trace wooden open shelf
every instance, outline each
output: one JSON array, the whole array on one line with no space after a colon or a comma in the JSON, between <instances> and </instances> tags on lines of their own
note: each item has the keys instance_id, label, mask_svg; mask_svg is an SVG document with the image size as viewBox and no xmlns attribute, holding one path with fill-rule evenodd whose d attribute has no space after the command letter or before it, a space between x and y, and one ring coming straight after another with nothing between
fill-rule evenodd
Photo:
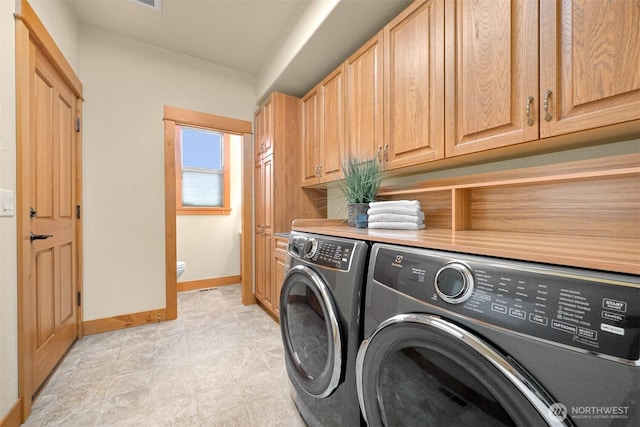
<instances>
[{"instance_id":1,"label":"wooden open shelf","mask_svg":"<svg viewBox=\"0 0 640 427\"><path fill-rule=\"evenodd\" d=\"M640 274L640 152L628 155L491 173L419 183L411 186L382 188L379 194L381 200L415 199L420 201L424 211L426 229L420 231L357 229L342 225L340 221L295 220L293 229L298 230L414 246L502 257L635 274Z\"/></svg>"}]
</instances>

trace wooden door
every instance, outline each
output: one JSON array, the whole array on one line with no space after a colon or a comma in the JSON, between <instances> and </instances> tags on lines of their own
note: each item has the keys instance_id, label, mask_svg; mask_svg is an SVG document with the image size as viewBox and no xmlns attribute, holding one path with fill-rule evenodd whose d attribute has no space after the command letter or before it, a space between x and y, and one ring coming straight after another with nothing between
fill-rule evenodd
<instances>
[{"instance_id":1,"label":"wooden door","mask_svg":"<svg viewBox=\"0 0 640 427\"><path fill-rule=\"evenodd\" d=\"M623 122L640 118L640 0L593 1L589 0L542 0L540 12L540 89L541 109L540 129L541 137L563 134ZM548 117L545 111L545 100L547 105Z\"/></svg>"},{"instance_id":2,"label":"wooden door","mask_svg":"<svg viewBox=\"0 0 640 427\"><path fill-rule=\"evenodd\" d=\"M322 102L320 135L321 147L320 160L321 158L321 182L331 182L342 178L341 166L347 152L345 145L344 106L345 97L344 70L344 65L341 65L320 82L320 87Z\"/></svg>"},{"instance_id":3,"label":"wooden door","mask_svg":"<svg viewBox=\"0 0 640 427\"><path fill-rule=\"evenodd\" d=\"M264 262L265 258L264 243L264 193L264 184L263 186L264 175L263 168L264 162L261 160L255 163L254 174L254 200L255 204L254 208L255 216L255 288L254 293L258 300L262 301L264 298L265 287L264 274Z\"/></svg>"},{"instance_id":4,"label":"wooden door","mask_svg":"<svg viewBox=\"0 0 640 427\"><path fill-rule=\"evenodd\" d=\"M274 243L272 230L266 230L263 235L264 255L263 271L264 289L263 298L262 302L265 307L270 313L274 313L274 283L272 274L273 262L273 247Z\"/></svg>"},{"instance_id":5,"label":"wooden door","mask_svg":"<svg viewBox=\"0 0 640 427\"><path fill-rule=\"evenodd\" d=\"M264 144L265 126L265 112L264 108L260 107L256 111L254 115L255 128L254 147L254 160L257 161L262 157L262 152Z\"/></svg>"},{"instance_id":6,"label":"wooden door","mask_svg":"<svg viewBox=\"0 0 640 427\"><path fill-rule=\"evenodd\" d=\"M264 216L263 224L264 228L273 231L273 218L274 214L273 203L273 193L274 191L273 184L274 171L273 156L269 156L262 160L262 189L263 195L262 200Z\"/></svg>"},{"instance_id":7,"label":"wooden door","mask_svg":"<svg viewBox=\"0 0 640 427\"><path fill-rule=\"evenodd\" d=\"M320 112L319 107L321 103L317 85L302 98L302 147L302 185L305 186L317 184L319 181L319 171L320 163L319 156L320 144L319 123L318 116Z\"/></svg>"},{"instance_id":8,"label":"wooden door","mask_svg":"<svg viewBox=\"0 0 640 427\"><path fill-rule=\"evenodd\" d=\"M385 161L385 169L394 169L444 158L444 45L444 0L426 0L421 2L415 2L389 23L384 29L384 98L385 146L383 150Z\"/></svg>"},{"instance_id":9,"label":"wooden door","mask_svg":"<svg viewBox=\"0 0 640 427\"><path fill-rule=\"evenodd\" d=\"M273 150L274 128L274 122L273 112L274 108L273 101L274 97L272 95L268 100L263 107L264 112L263 123L263 130L262 153L262 158L272 154Z\"/></svg>"},{"instance_id":10,"label":"wooden door","mask_svg":"<svg viewBox=\"0 0 640 427\"><path fill-rule=\"evenodd\" d=\"M280 294L285 275L286 267L286 259L288 243L288 239L281 237L274 237L274 243L275 241L273 259L274 260L272 273L273 279L273 307L275 315L279 318L279 310L280 306L279 302Z\"/></svg>"},{"instance_id":11,"label":"wooden door","mask_svg":"<svg viewBox=\"0 0 640 427\"><path fill-rule=\"evenodd\" d=\"M271 252L270 247L273 234L273 208L272 204L273 190L273 156L268 156L255 164L254 176L255 184L254 192L255 196L255 219L256 223L255 236L255 252L256 274L255 281L256 285L255 290L255 295L258 300L270 308L270 291L268 287L271 280Z\"/></svg>"},{"instance_id":12,"label":"wooden door","mask_svg":"<svg viewBox=\"0 0 640 427\"><path fill-rule=\"evenodd\" d=\"M446 153L447 157L485 150L537 139L538 135L538 41L538 1L482 0L473 1L457 0L445 3L445 26L446 30L445 59L445 112L446 122L445 129Z\"/></svg>"},{"instance_id":13,"label":"wooden door","mask_svg":"<svg viewBox=\"0 0 640 427\"><path fill-rule=\"evenodd\" d=\"M33 360L32 390L36 393L46 379L78 336L77 292L78 288L78 239L76 229L76 216L78 168L76 129L76 96L41 51L33 46L35 58L30 90L30 114L31 132L29 140L29 179L28 198L31 211L30 227L32 235L30 262L31 271L28 285L30 289Z\"/></svg>"},{"instance_id":14,"label":"wooden door","mask_svg":"<svg viewBox=\"0 0 640 427\"><path fill-rule=\"evenodd\" d=\"M272 141L273 137L272 132L273 109L272 102L272 96L254 113L255 128L254 151L256 161L272 153Z\"/></svg>"},{"instance_id":15,"label":"wooden door","mask_svg":"<svg viewBox=\"0 0 640 427\"><path fill-rule=\"evenodd\" d=\"M349 153L361 158L378 156L382 161L383 121L383 86L382 81L383 51L383 43L382 32L381 31L346 60L347 91L346 102L346 136L349 146Z\"/></svg>"}]
</instances>

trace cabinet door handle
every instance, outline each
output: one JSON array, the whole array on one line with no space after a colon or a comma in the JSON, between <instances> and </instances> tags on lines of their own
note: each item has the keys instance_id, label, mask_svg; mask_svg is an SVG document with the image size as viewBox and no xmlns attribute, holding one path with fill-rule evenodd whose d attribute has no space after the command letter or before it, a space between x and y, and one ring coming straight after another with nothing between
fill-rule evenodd
<instances>
[{"instance_id":1,"label":"cabinet door handle","mask_svg":"<svg viewBox=\"0 0 640 427\"><path fill-rule=\"evenodd\" d=\"M545 121L550 121L552 120L552 116L549 112L549 101L552 94L552 90L547 90L545 93L545 98L543 103L545 114L545 118L544 116Z\"/></svg>"},{"instance_id":2,"label":"cabinet door handle","mask_svg":"<svg viewBox=\"0 0 640 427\"><path fill-rule=\"evenodd\" d=\"M534 125L534 121L531 116L531 105L534 100L534 96L529 96L526 101L525 110L527 118L527 125L531 127L532 126Z\"/></svg>"},{"instance_id":3,"label":"cabinet door handle","mask_svg":"<svg viewBox=\"0 0 640 427\"><path fill-rule=\"evenodd\" d=\"M385 161L388 161L388 151L389 145L387 144L385 144L383 154L384 152L383 156Z\"/></svg>"},{"instance_id":4,"label":"cabinet door handle","mask_svg":"<svg viewBox=\"0 0 640 427\"><path fill-rule=\"evenodd\" d=\"M318 172L316 173L318 173L318 177L321 177L322 175L322 165L318 165L317 168Z\"/></svg>"},{"instance_id":5,"label":"cabinet door handle","mask_svg":"<svg viewBox=\"0 0 640 427\"><path fill-rule=\"evenodd\" d=\"M377 151L377 157L380 163L382 163L383 159L382 158L382 146L379 146L378 150Z\"/></svg>"}]
</instances>

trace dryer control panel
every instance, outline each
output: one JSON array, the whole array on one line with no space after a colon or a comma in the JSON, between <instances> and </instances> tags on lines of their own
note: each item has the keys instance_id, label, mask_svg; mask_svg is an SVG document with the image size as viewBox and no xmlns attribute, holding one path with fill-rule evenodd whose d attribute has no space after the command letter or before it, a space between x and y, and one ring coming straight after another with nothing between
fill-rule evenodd
<instances>
[{"instance_id":1,"label":"dryer control panel","mask_svg":"<svg viewBox=\"0 0 640 427\"><path fill-rule=\"evenodd\" d=\"M640 361L640 278L636 276L569 268L501 259L385 245L375 245L372 256L369 279L427 303L468 318L477 319L488 324L547 341L635 362Z\"/></svg>"},{"instance_id":2,"label":"dryer control panel","mask_svg":"<svg viewBox=\"0 0 640 427\"><path fill-rule=\"evenodd\" d=\"M290 238L288 251L290 255L316 265L344 271L348 271L350 267L351 261L356 244L352 241L348 241L340 239L315 235L306 235L293 233Z\"/></svg>"}]
</instances>

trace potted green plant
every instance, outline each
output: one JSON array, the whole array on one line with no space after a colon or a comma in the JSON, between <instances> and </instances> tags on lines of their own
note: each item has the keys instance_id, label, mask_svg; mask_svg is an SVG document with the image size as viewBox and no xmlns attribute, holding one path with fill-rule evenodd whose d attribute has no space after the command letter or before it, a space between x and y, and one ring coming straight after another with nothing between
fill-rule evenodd
<instances>
[{"instance_id":1,"label":"potted green plant","mask_svg":"<svg viewBox=\"0 0 640 427\"><path fill-rule=\"evenodd\" d=\"M383 172L380 164L373 158L362 158L352 155L342 163L342 170L344 177L339 183L341 189L347 201L348 221L348 225L360 228L367 228L367 212L370 202L375 201L383 176Z\"/></svg>"}]
</instances>

